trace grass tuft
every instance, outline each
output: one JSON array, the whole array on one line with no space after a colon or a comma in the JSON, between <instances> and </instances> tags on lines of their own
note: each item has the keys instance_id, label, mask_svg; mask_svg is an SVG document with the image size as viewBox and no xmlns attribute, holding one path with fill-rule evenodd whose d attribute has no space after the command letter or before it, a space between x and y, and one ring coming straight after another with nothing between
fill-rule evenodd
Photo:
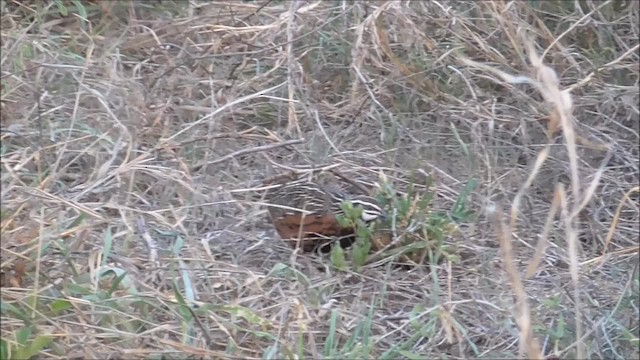
<instances>
[{"instance_id":1,"label":"grass tuft","mask_svg":"<svg viewBox=\"0 0 640 360\"><path fill-rule=\"evenodd\" d=\"M633 1L577 2L531 1L314 2L104 1L49 0L36 2L0 1L0 317L0 359L97 358L437 358L638 358L639 241L640 123L638 79L639 2ZM268 222L259 184L276 172L334 170L350 181L345 190L375 189L389 216L386 222L360 229L357 246L326 255L301 254L284 245ZM345 208L347 221L357 222L357 208Z\"/></svg>"}]
</instances>

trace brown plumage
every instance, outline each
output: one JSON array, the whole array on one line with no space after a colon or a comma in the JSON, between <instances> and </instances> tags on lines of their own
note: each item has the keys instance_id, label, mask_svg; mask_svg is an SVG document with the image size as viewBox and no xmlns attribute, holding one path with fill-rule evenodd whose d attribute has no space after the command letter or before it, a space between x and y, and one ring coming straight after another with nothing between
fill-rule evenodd
<instances>
[{"instance_id":1,"label":"brown plumage","mask_svg":"<svg viewBox=\"0 0 640 360\"><path fill-rule=\"evenodd\" d=\"M337 238L344 247L354 242L354 229L341 227L336 216L343 213L340 204L344 201L350 201L355 206L360 206L363 210L362 217L365 222L372 221L384 216L384 212L373 198L365 196L350 195L339 189L328 185L324 185L305 179L298 179L289 175L266 179L265 184L274 184L278 186L268 189L264 199L269 203L269 211L270 217L280 237L294 247L298 246L304 251L313 251L318 248L324 251L329 249L326 245Z\"/></svg>"}]
</instances>

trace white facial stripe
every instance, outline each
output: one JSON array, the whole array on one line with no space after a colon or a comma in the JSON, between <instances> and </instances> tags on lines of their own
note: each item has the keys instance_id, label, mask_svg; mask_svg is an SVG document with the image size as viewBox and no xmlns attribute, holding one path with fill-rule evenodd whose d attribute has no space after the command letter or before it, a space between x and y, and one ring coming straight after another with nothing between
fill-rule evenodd
<instances>
[{"instance_id":1,"label":"white facial stripe","mask_svg":"<svg viewBox=\"0 0 640 360\"><path fill-rule=\"evenodd\" d=\"M372 221L377 219L381 216L380 215L379 213L368 213L370 212L363 211L362 215L361 216L362 220L366 222Z\"/></svg>"},{"instance_id":2,"label":"white facial stripe","mask_svg":"<svg viewBox=\"0 0 640 360\"><path fill-rule=\"evenodd\" d=\"M354 200L350 200L353 205L356 206L361 206L365 211L369 211L370 213L377 212L382 213L382 209L377 205L373 203L361 200L355 199Z\"/></svg>"},{"instance_id":3,"label":"white facial stripe","mask_svg":"<svg viewBox=\"0 0 640 360\"><path fill-rule=\"evenodd\" d=\"M359 199L352 199L351 202L354 206L363 208L361 218L363 221L368 222L378 219L384 216L384 212L377 204L367 201Z\"/></svg>"}]
</instances>

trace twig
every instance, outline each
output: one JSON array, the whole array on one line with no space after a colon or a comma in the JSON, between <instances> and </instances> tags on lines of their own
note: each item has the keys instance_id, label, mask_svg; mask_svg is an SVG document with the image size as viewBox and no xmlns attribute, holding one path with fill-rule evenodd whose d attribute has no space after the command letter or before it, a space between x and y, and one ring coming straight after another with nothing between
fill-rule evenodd
<instances>
[{"instance_id":1,"label":"twig","mask_svg":"<svg viewBox=\"0 0 640 360\"><path fill-rule=\"evenodd\" d=\"M148 251L149 251L148 258L149 261L159 267L158 258L157 243L151 236L148 231L144 220L142 216L139 216L136 223L138 231L141 236L145 241Z\"/></svg>"},{"instance_id":2,"label":"twig","mask_svg":"<svg viewBox=\"0 0 640 360\"><path fill-rule=\"evenodd\" d=\"M275 148L302 143L306 140L302 138L303 139L298 139L290 140L279 143L260 146L252 148L242 149L212 161L194 165L192 168L192 171L197 171L200 167L204 166L217 164L231 159L237 156L257 152L274 149Z\"/></svg>"}]
</instances>

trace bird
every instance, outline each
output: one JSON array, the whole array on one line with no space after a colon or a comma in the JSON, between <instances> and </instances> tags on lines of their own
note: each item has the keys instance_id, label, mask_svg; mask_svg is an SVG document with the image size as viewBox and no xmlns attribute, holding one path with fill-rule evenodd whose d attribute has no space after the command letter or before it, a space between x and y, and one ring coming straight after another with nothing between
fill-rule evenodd
<instances>
[{"instance_id":1,"label":"bird","mask_svg":"<svg viewBox=\"0 0 640 360\"><path fill-rule=\"evenodd\" d=\"M351 202L354 207L362 207L361 219L366 223L385 218L386 214L376 199L367 195L360 195L350 194L341 189L329 184L323 184L305 178L298 179L290 175L285 175L265 180L264 185L275 184L273 188L268 189L264 198L268 204L268 211L272 222L279 236L292 247L298 247L304 252L312 252L318 249L322 252L327 252L331 249L328 245L337 239L342 247L347 247L355 242L355 229L351 227L343 227L338 221L337 217L344 214L340 205L345 201Z\"/></svg>"}]
</instances>

